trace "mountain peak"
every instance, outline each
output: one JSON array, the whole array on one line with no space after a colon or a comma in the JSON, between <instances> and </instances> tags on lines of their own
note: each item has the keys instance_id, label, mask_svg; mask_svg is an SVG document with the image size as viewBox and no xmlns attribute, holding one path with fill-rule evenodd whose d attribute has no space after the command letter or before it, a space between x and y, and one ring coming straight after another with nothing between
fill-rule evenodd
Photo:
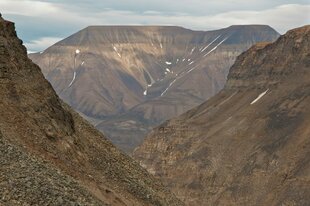
<instances>
[{"instance_id":1,"label":"mountain peak","mask_svg":"<svg viewBox=\"0 0 310 206\"><path fill-rule=\"evenodd\" d=\"M241 26L241 28L227 28L211 31L195 31L173 26L91 26L72 35L47 49L41 54L29 55L33 60L40 65L46 77L53 85L58 94L72 106L91 120L95 125L106 133L112 141L128 151L128 147L132 150L135 145L139 144L147 130L165 120L180 114L199 104L219 91L224 85L229 68L239 54L247 49L256 42L274 41L279 35L276 31L258 28L254 29L246 29L250 26ZM73 55L76 50L81 51L78 55ZM121 125L122 129L118 129L115 125Z\"/></svg>"}]
</instances>

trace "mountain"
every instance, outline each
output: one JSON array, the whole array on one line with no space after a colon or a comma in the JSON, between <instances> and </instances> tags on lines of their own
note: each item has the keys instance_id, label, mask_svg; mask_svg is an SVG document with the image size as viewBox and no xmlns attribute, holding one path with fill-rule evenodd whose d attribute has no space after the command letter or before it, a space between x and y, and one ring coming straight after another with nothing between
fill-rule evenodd
<instances>
[{"instance_id":1,"label":"mountain","mask_svg":"<svg viewBox=\"0 0 310 206\"><path fill-rule=\"evenodd\" d=\"M29 55L31 59L41 67L44 74L61 98L91 122L99 129L107 134L116 145L129 152L142 141L143 137L152 127L161 123L165 120L180 114L198 105L218 92L224 86L229 68L233 63L238 55L257 42L274 41L279 35L276 31L268 26L260 25L248 25L244 26L233 26L223 29L212 31L194 31L179 27L171 26L90 26L57 43L42 52Z\"/></svg>"},{"instance_id":2,"label":"mountain","mask_svg":"<svg viewBox=\"0 0 310 206\"><path fill-rule=\"evenodd\" d=\"M227 82L223 90L206 102L178 117L166 122L152 131L146 138L143 144L135 150L133 156L149 171L165 182L186 205L301 205L309 205L310 199L310 83L310 25L289 31L273 43L261 43L257 44L239 56L230 70Z\"/></svg>"},{"instance_id":3,"label":"mountain","mask_svg":"<svg viewBox=\"0 0 310 206\"><path fill-rule=\"evenodd\" d=\"M33 63L27 56L26 48L22 45L22 41L17 38L13 22L3 20L0 16L0 148L0 205L137 205L183 205L175 196L162 186L160 182L153 177L135 161L115 148L104 136L75 112L67 105L61 101L41 72L39 67Z\"/></svg>"}]
</instances>

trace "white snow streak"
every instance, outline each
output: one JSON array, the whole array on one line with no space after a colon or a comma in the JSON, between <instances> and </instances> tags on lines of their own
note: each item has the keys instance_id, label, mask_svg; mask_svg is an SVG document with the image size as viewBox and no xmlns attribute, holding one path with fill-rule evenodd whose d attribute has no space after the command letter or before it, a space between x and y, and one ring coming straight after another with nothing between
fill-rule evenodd
<instances>
[{"instance_id":1,"label":"white snow streak","mask_svg":"<svg viewBox=\"0 0 310 206\"><path fill-rule=\"evenodd\" d=\"M174 83L177 79L174 79L169 85L163 92L161 95L162 97Z\"/></svg>"},{"instance_id":2,"label":"white snow streak","mask_svg":"<svg viewBox=\"0 0 310 206\"><path fill-rule=\"evenodd\" d=\"M212 51L216 50L218 46L219 46L225 41L229 38L227 37L224 39L213 48L207 53L204 55L204 57L211 53Z\"/></svg>"},{"instance_id":3,"label":"white snow streak","mask_svg":"<svg viewBox=\"0 0 310 206\"><path fill-rule=\"evenodd\" d=\"M172 81L166 89L162 92L161 96L163 96L169 89L178 79L183 77L184 72L182 72L178 77L178 74L176 74L177 77ZM206 54L204 56L208 55L209 54L213 51L217 49L217 47L221 45L222 43L228 39L228 37L227 37L224 39L213 48ZM211 42L205 47L200 51L202 52L204 51L219 38L222 36L220 35L218 36ZM187 74L191 72L198 67L198 66L199 65L195 66L186 72L185 74ZM187 59L188 62L190 62L189 65L193 64L195 62L190 60L192 59ZM192 53L194 51L195 47L194 47L191 52ZM182 59L183 63L186 59L184 59L186 58ZM165 73L166 75L166 72Z\"/></svg>"},{"instance_id":4,"label":"white snow streak","mask_svg":"<svg viewBox=\"0 0 310 206\"><path fill-rule=\"evenodd\" d=\"M167 65L171 65L172 63L167 61L165 62Z\"/></svg>"},{"instance_id":5,"label":"white snow streak","mask_svg":"<svg viewBox=\"0 0 310 206\"><path fill-rule=\"evenodd\" d=\"M176 81L177 80L183 77L185 75L181 75L185 73L184 72L183 71L180 75L176 74L177 77L172 81L166 89L162 92L161 96L163 96L168 90ZM198 67L198 65L194 67L188 71L186 73L187 74L194 70L194 69Z\"/></svg>"},{"instance_id":6,"label":"white snow streak","mask_svg":"<svg viewBox=\"0 0 310 206\"><path fill-rule=\"evenodd\" d=\"M160 45L161 50L163 47L161 42Z\"/></svg>"},{"instance_id":7,"label":"white snow streak","mask_svg":"<svg viewBox=\"0 0 310 206\"><path fill-rule=\"evenodd\" d=\"M260 99L267 93L269 89L267 89L267 90L259 95L256 99L251 102L251 105L255 103Z\"/></svg>"},{"instance_id":8,"label":"white snow streak","mask_svg":"<svg viewBox=\"0 0 310 206\"><path fill-rule=\"evenodd\" d=\"M84 61L80 64L83 65L84 65L85 62Z\"/></svg>"},{"instance_id":9,"label":"white snow streak","mask_svg":"<svg viewBox=\"0 0 310 206\"><path fill-rule=\"evenodd\" d=\"M196 48L195 46L191 51L190 54L192 54Z\"/></svg>"},{"instance_id":10,"label":"white snow streak","mask_svg":"<svg viewBox=\"0 0 310 206\"><path fill-rule=\"evenodd\" d=\"M171 72L169 68L166 68L167 73L168 72Z\"/></svg>"},{"instance_id":11,"label":"white snow streak","mask_svg":"<svg viewBox=\"0 0 310 206\"><path fill-rule=\"evenodd\" d=\"M212 44L222 35L217 36L212 42L211 42L205 47L200 51L203 52Z\"/></svg>"},{"instance_id":12,"label":"white snow streak","mask_svg":"<svg viewBox=\"0 0 310 206\"><path fill-rule=\"evenodd\" d=\"M68 88L72 85L75 80L76 76L76 72L74 70L73 78L69 85L68 84Z\"/></svg>"},{"instance_id":13,"label":"white snow streak","mask_svg":"<svg viewBox=\"0 0 310 206\"><path fill-rule=\"evenodd\" d=\"M220 106L228 101L236 94L238 93L236 92L233 93L233 94L219 104L218 106Z\"/></svg>"},{"instance_id":14,"label":"white snow streak","mask_svg":"<svg viewBox=\"0 0 310 206\"><path fill-rule=\"evenodd\" d=\"M116 47L114 45L113 47L114 51L116 52L119 57L121 57L121 56Z\"/></svg>"},{"instance_id":15,"label":"white snow streak","mask_svg":"<svg viewBox=\"0 0 310 206\"><path fill-rule=\"evenodd\" d=\"M194 67L185 73L188 74L189 73L198 67L198 65Z\"/></svg>"},{"instance_id":16,"label":"white snow streak","mask_svg":"<svg viewBox=\"0 0 310 206\"><path fill-rule=\"evenodd\" d=\"M143 93L144 97L145 96L147 95L147 91L146 89Z\"/></svg>"}]
</instances>

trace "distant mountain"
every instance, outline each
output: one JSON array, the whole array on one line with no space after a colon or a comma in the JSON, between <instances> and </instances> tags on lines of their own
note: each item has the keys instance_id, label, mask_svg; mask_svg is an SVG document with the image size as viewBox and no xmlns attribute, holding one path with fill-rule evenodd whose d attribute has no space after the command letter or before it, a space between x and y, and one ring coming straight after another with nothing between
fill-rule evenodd
<instances>
[{"instance_id":1,"label":"distant mountain","mask_svg":"<svg viewBox=\"0 0 310 206\"><path fill-rule=\"evenodd\" d=\"M0 205L111 205L115 206L134 205L173 205L178 206L183 204L144 169L137 163L114 147L102 134L59 99L52 87L44 77L39 68L27 56L26 48L22 45L22 41L17 38L13 22L3 20L0 15L0 161Z\"/></svg>"},{"instance_id":2,"label":"distant mountain","mask_svg":"<svg viewBox=\"0 0 310 206\"><path fill-rule=\"evenodd\" d=\"M279 205L309 205L310 198L310 72L310 25L287 32L274 43L261 43L254 46L238 57L235 64L231 67L225 88L206 102L182 115L166 122L151 132L143 143L134 153L134 157L151 172L164 181L186 205Z\"/></svg>"},{"instance_id":3,"label":"distant mountain","mask_svg":"<svg viewBox=\"0 0 310 206\"><path fill-rule=\"evenodd\" d=\"M169 26L90 26L55 44L41 53L31 54L30 58L41 67L45 76L51 83L60 97L89 120L99 129L107 134L114 143L126 151L130 151L142 141L143 137L152 127L161 123L165 120L181 114L199 104L215 94L224 86L229 68L233 63L238 55L257 42L274 41L279 35L276 31L268 26L260 25L248 25L246 26L234 26L214 31L193 31L179 27Z\"/></svg>"}]
</instances>

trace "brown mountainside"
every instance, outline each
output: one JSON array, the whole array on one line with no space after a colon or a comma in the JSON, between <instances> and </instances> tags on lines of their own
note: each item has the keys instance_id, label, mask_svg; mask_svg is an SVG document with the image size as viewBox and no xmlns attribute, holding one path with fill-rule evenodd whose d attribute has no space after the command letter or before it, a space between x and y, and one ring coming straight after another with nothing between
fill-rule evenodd
<instances>
[{"instance_id":1,"label":"brown mountainside","mask_svg":"<svg viewBox=\"0 0 310 206\"><path fill-rule=\"evenodd\" d=\"M118 150L99 132L59 99L52 87L45 79L38 66L27 58L26 48L22 45L22 41L17 38L13 23L0 18L0 164L0 205L7 205L131 205L182 205L182 203L134 161Z\"/></svg>"},{"instance_id":2,"label":"brown mountainside","mask_svg":"<svg viewBox=\"0 0 310 206\"><path fill-rule=\"evenodd\" d=\"M31 54L30 58L41 67L45 76L51 83L60 97L89 120L93 122L96 127L107 134L114 143L126 151L130 151L141 142L145 133L152 127L161 123L165 120L180 114L200 104L223 88L229 68L234 62L236 57L256 42L273 41L278 37L278 33L268 26L260 25L247 25L245 26L233 26L223 29L212 31L195 31L173 26L90 26L55 44L41 53ZM75 54L76 49L81 52Z\"/></svg>"},{"instance_id":3,"label":"brown mountainside","mask_svg":"<svg viewBox=\"0 0 310 206\"><path fill-rule=\"evenodd\" d=\"M188 205L309 205L310 199L310 66L310 25L289 31L272 44L258 44L239 56L229 72L227 84L222 91L203 104L179 117L168 121L151 132L141 146L134 153L134 157L151 172L161 179Z\"/></svg>"}]
</instances>

